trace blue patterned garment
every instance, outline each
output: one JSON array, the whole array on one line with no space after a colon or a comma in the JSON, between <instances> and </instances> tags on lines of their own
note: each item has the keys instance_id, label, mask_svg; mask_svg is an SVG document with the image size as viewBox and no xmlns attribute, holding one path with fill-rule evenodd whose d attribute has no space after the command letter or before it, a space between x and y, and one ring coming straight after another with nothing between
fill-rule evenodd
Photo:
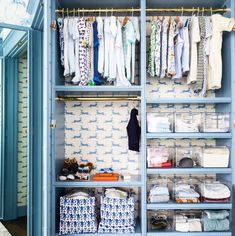
<instances>
[{"instance_id":1,"label":"blue patterned garment","mask_svg":"<svg viewBox=\"0 0 235 236\"><path fill-rule=\"evenodd\" d=\"M99 225L98 233L134 233L135 231L135 219L134 200L133 198L123 199L111 198L105 197L101 197L101 207L100 211L101 217L101 221Z\"/></svg>"},{"instance_id":2,"label":"blue patterned garment","mask_svg":"<svg viewBox=\"0 0 235 236\"><path fill-rule=\"evenodd\" d=\"M75 199L64 197L60 197L60 234L68 234L89 233L96 233L97 231L97 224L95 208L95 199L96 198L92 197L85 199Z\"/></svg>"}]
</instances>

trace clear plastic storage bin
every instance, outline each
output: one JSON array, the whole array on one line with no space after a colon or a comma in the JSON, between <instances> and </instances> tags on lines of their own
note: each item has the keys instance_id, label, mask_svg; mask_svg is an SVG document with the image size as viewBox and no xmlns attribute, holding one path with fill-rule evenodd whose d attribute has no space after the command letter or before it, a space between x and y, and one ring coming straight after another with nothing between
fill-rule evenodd
<instances>
[{"instance_id":1,"label":"clear plastic storage bin","mask_svg":"<svg viewBox=\"0 0 235 236\"><path fill-rule=\"evenodd\" d=\"M202 211L193 211L191 210L187 211L183 211L179 210L181 211L175 211L174 218L174 223L175 231L180 232L202 232L203 230L203 224L202 215L203 215Z\"/></svg>"},{"instance_id":2,"label":"clear plastic storage bin","mask_svg":"<svg viewBox=\"0 0 235 236\"><path fill-rule=\"evenodd\" d=\"M173 223L173 219L174 211L170 210L159 210L155 211L148 211L148 232L159 232L157 231L164 232L170 232L174 230Z\"/></svg>"},{"instance_id":3,"label":"clear plastic storage bin","mask_svg":"<svg viewBox=\"0 0 235 236\"><path fill-rule=\"evenodd\" d=\"M186 113L182 112L180 113L175 113L175 132L200 132L201 118L201 113Z\"/></svg>"},{"instance_id":4,"label":"clear plastic storage bin","mask_svg":"<svg viewBox=\"0 0 235 236\"><path fill-rule=\"evenodd\" d=\"M225 146L218 147L220 146L216 147L207 147L202 149L202 153L200 161L200 165L203 167L208 168L227 168L229 165L230 150Z\"/></svg>"},{"instance_id":5,"label":"clear plastic storage bin","mask_svg":"<svg viewBox=\"0 0 235 236\"><path fill-rule=\"evenodd\" d=\"M179 168L188 168L199 167L200 165L200 161L202 153L202 148L200 147L184 147L186 148L178 147L180 148L176 148L176 155L175 162L175 166Z\"/></svg>"},{"instance_id":6,"label":"clear plastic storage bin","mask_svg":"<svg viewBox=\"0 0 235 236\"><path fill-rule=\"evenodd\" d=\"M204 113L202 116L202 132L229 132L230 128L230 114L228 113L224 113L220 112L218 113Z\"/></svg>"},{"instance_id":7,"label":"clear plastic storage bin","mask_svg":"<svg viewBox=\"0 0 235 236\"><path fill-rule=\"evenodd\" d=\"M174 148L162 147L148 147L147 150L147 158L148 168L172 168L173 166Z\"/></svg>"},{"instance_id":8,"label":"clear plastic storage bin","mask_svg":"<svg viewBox=\"0 0 235 236\"><path fill-rule=\"evenodd\" d=\"M165 132L170 133L168 132L173 132L173 131L174 113L147 113L147 132L151 133L152 132Z\"/></svg>"}]
</instances>

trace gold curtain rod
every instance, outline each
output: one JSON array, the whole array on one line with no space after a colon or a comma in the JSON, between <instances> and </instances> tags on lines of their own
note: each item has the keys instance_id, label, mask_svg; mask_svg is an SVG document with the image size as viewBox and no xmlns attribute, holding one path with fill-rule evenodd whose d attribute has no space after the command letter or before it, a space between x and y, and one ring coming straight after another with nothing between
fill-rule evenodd
<instances>
[{"instance_id":1,"label":"gold curtain rod","mask_svg":"<svg viewBox=\"0 0 235 236\"><path fill-rule=\"evenodd\" d=\"M54 99L57 101L62 101L60 102L67 101L121 101L125 100L130 101L140 101L141 99L141 97L139 96L130 96L122 97L124 96L116 97L107 96L103 97L58 97Z\"/></svg>"},{"instance_id":2,"label":"gold curtain rod","mask_svg":"<svg viewBox=\"0 0 235 236\"><path fill-rule=\"evenodd\" d=\"M112 8L100 9L102 8L96 9L83 9L85 8L79 9L75 9L61 8L63 9L58 9L54 11L57 13L67 14L76 13L98 13L117 12L139 12L142 10L139 8L122 8L116 9L118 8ZM217 8L219 9L207 8L185 8L181 7L183 8L147 8L146 11L149 12L228 12L232 10L229 8Z\"/></svg>"}]
</instances>

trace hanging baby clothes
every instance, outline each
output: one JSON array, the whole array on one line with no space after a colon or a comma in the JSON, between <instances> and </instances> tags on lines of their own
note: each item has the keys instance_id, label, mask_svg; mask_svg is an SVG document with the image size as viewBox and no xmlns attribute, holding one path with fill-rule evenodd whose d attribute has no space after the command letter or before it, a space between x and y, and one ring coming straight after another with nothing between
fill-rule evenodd
<instances>
[{"instance_id":1,"label":"hanging baby clothes","mask_svg":"<svg viewBox=\"0 0 235 236\"><path fill-rule=\"evenodd\" d=\"M94 54L93 37L94 39L93 32L93 22L89 22L88 20L87 24L88 32L87 30L88 34L88 47L87 51L88 55L88 77L90 81L93 80L94 74Z\"/></svg>"},{"instance_id":2,"label":"hanging baby clothes","mask_svg":"<svg viewBox=\"0 0 235 236\"><path fill-rule=\"evenodd\" d=\"M139 43L140 39L139 22L139 21L138 17L133 17L132 16L131 21L133 25L135 38L134 40L134 43L131 44L132 48L131 47L132 52L132 56L131 60L132 62L131 66L132 68L131 75L131 83L134 83L135 73L135 47L138 40Z\"/></svg>"},{"instance_id":3,"label":"hanging baby clothes","mask_svg":"<svg viewBox=\"0 0 235 236\"><path fill-rule=\"evenodd\" d=\"M154 77L156 73L155 72L155 56L156 40L156 28L157 30L156 21L154 20L152 20L151 27L150 44L149 49L148 66L148 72L150 75L150 76Z\"/></svg>"},{"instance_id":4,"label":"hanging baby clothes","mask_svg":"<svg viewBox=\"0 0 235 236\"><path fill-rule=\"evenodd\" d=\"M233 27L235 24L235 19L231 18L226 18L219 14L216 14L212 16L212 21L213 31L210 42L209 62L208 79L208 89L220 89L221 87L222 71L222 58L221 54L222 44L222 37L223 31L232 31Z\"/></svg>"},{"instance_id":5,"label":"hanging baby clothes","mask_svg":"<svg viewBox=\"0 0 235 236\"><path fill-rule=\"evenodd\" d=\"M94 66L94 75L93 80L96 85L100 85L101 83L99 76L98 69L98 63L99 59L98 55L99 45L98 33L97 29L98 25L97 21L94 21L93 24L93 38L94 56L93 60Z\"/></svg>"},{"instance_id":6,"label":"hanging baby clothes","mask_svg":"<svg viewBox=\"0 0 235 236\"><path fill-rule=\"evenodd\" d=\"M189 28L188 30L189 21L187 18L186 20L183 27L182 31L182 35L184 43L183 42L182 57L182 68L183 74L185 74L189 72L189 52L190 48L189 39Z\"/></svg>"},{"instance_id":7,"label":"hanging baby clothes","mask_svg":"<svg viewBox=\"0 0 235 236\"><path fill-rule=\"evenodd\" d=\"M168 76L172 76L176 74L175 61L174 43L175 32L176 28L176 23L175 21L171 16L170 21L169 29L168 40L168 55L167 72Z\"/></svg>"},{"instance_id":8,"label":"hanging baby clothes","mask_svg":"<svg viewBox=\"0 0 235 236\"><path fill-rule=\"evenodd\" d=\"M198 44L198 56L197 73L197 79L196 83L194 87L194 91L195 93L199 93L202 89L203 88L204 74L205 58L204 60L205 54L205 40L206 40L205 36L206 32L205 25L205 17L199 17L200 36L200 41Z\"/></svg>"},{"instance_id":9,"label":"hanging baby clothes","mask_svg":"<svg viewBox=\"0 0 235 236\"><path fill-rule=\"evenodd\" d=\"M75 49L74 51L75 47L75 43L73 37L74 27L75 19L73 18L69 18L68 21L68 30L69 34L68 41L68 51L69 67L69 72L71 76L75 71L75 53L74 55Z\"/></svg>"},{"instance_id":10,"label":"hanging baby clothes","mask_svg":"<svg viewBox=\"0 0 235 236\"><path fill-rule=\"evenodd\" d=\"M72 81L74 84L78 84L81 78L79 65L79 39L78 22L78 18L75 18L74 21L73 38L75 42L75 76L72 80Z\"/></svg>"},{"instance_id":11,"label":"hanging baby clothes","mask_svg":"<svg viewBox=\"0 0 235 236\"><path fill-rule=\"evenodd\" d=\"M60 51L60 55L61 65L64 66L64 39L63 28L64 23L62 18L58 18L57 21L58 26L59 30L59 37Z\"/></svg>"},{"instance_id":12,"label":"hanging baby clothes","mask_svg":"<svg viewBox=\"0 0 235 236\"><path fill-rule=\"evenodd\" d=\"M113 82L111 81L115 81L116 77L116 64L117 58L115 52L115 40L117 33L116 18L115 16L111 16L110 19L110 30L109 53L109 74L108 81Z\"/></svg>"},{"instance_id":13,"label":"hanging baby clothes","mask_svg":"<svg viewBox=\"0 0 235 236\"><path fill-rule=\"evenodd\" d=\"M129 149L130 150L139 152L139 145L140 139L141 129L139 125L138 118L137 120L138 110L134 108L131 110L131 114L130 119L127 126L128 141Z\"/></svg>"},{"instance_id":14,"label":"hanging baby clothes","mask_svg":"<svg viewBox=\"0 0 235 236\"><path fill-rule=\"evenodd\" d=\"M79 84L80 86L84 86L87 85L88 79L87 59L87 34L86 36L87 31L85 19L82 17L83 18L79 18L78 22L79 38L79 64L81 76L81 80Z\"/></svg>"},{"instance_id":15,"label":"hanging baby clothes","mask_svg":"<svg viewBox=\"0 0 235 236\"><path fill-rule=\"evenodd\" d=\"M190 54L190 69L189 74L187 78L187 84L195 83L197 80L197 65L198 61L197 56L197 52L198 42L200 42L200 32L198 18L194 14L191 19L190 32L190 47L191 45Z\"/></svg>"},{"instance_id":16,"label":"hanging baby clothes","mask_svg":"<svg viewBox=\"0 0 235 236\"><path fill-rule=\"evenodd\" d=\"M110 39L111 35L110 26L110 18L108 17L107 16L104 20L104 72L103 76L107 78L108 78L109 74L109 64L110 48Z\"/></svg>"},{"instance_id":17,"label":"hanging baby clothes","mask_svg":"<svg viewBox=\"0 0 235 236\"><path fill-rule=\"evenodd\" d=\"M126 78L125 74L124 57L123 51L122 34L122 28L121 24L119 20L117 20L117 35L116 37L115 44L116 58L118 58L117 63L117 71L116 86L129 86L131 85L129 81Z\"/></svg>"},{"instance_id":18,"label":"hanging baby clothes","mask_svg":"<svg viewBox=\"0 0 235 236\"><path fill-rule=\"evenodd\" d=\"M69 40L68 23L68 18L65 18L64 21L63 33L64 37L64 71L63 75L66 77L69 76L70 72L69 67L69 62L68 57L69 53L68 50L69 44Z\"/></svg>"},{"instance_id":19,"label":"hanging baby clothes","mask_svg":"<svg viewBox=\"0 0 235 236\"><path fill-rule=\"evenodd\" d=\"M131 83L132 78L131 73L131 68L132 50L132 44L136 43L134 42L136 41L134 28L132 23L129 19L126 24L123 27L123 38L124 54L125 60L124 58L125 63L126 73L127 78Z\"/></svg>"},{"instance_id":20,"label":"hanging baby clothes","mask_svg":"<svg viewBox=\"0 0 235 236\"><path fill-rule=\"evenodd\" d=\"M161 69L160 78L164 78L166 74L167 66L167 49L168 33L168 19L166 18L163 19L161 37L162 38L161 45L162 49L161 54Z\"/></svg>"},{"instance_id":21,"label":"hanging baby clothes","mask_svg":"<svg viewBox=\"0 0 235 236\"><path fill-rule=\"evenodd\" d=\"M156 36L155 53L155 70L156 70L155 72L157 77L160 77L161 71L161 41L162 43L161 38L162 26L162 22L160 18L158 18L156 22Z\"/></svg>"},{"instance_id":22,"label":"hanging baby clothes","mask_svg":"<svg viewBox=\"0 0 235 236\"><path fill-rule=\"evenodd\" d=\"M175 61L175 74L172 78L173 80L177 79L181 79L182 77L182 53L184 41L183 40L183 32L181 19L180 19L177 26L177 35L175 41L174 51Z\"/></svg>"},{"instance_id":23,"label":"hanging baby clothes","mask_svg":"<svg viewBox=\"0 0 235 236\"><path fill-rule=\"evenodd\" d=\"M98 16L96 19L97 25L98 37L99 41L98 54L98 72L101 74L103 74L104 68L104 40L103 25L103 21L102 17Z\"/></svg>"}]
</instances>

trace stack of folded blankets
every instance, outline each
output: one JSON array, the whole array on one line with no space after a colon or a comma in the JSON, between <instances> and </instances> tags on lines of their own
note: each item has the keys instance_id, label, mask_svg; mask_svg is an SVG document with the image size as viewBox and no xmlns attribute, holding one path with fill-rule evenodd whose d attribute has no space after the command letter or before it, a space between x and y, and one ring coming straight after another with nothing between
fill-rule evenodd
<instances>
[{"instance_id":1,"label":"stack of folded blankets","mask_svg":"<svg viewBox=\"0 0 235 236\"><path fill-rule=\"evenodd\" d=\"M170 168L172 167L172 163L170 149L168 148L160 147L156 148L152 147L150 147L149 146L147 155L148 163L148 167L157 168Z\"/></svg>"},{"instance_id":2,"label":"stack of folded blankets","mask_svg":"<svg viewBox=\"0 0 235 236\"><path fill-rule=\"evenodd\" d=\"M196 203L200 202L200 195L199 193L195 191L194 187L188 184L185 184L180 182L175 184L175 201L178 203Z\"/></svg>"},{"instance_id":3,"label":"stack of folded blankets","mask_svg":"<svg viewBox=\"0 0 235 236\"><path fill-rule=\"evenodd\" d=\"M169 195L169 191L167 186L162 186L156 185L150 190L149 197L149 202L153 203L158 202L168 202L170 198Z\"/></svg>"},{"instance_id":4,"label":"stack of folded blankets","mask_svg":"<svg viewBox=\"0 0 235 236\"><path fill-rule=\"evenodd\" d=\"M204 167L209 167L214 168L218 167L223 168L227 168L229 164L229 157L230 153L228 148L226 146L222 146L220 147L212 147L203 149L203 151L201 159L201 166Z\"/></svg>"},{"instance_id":5,"label":"stack of folded blankets","mask_svg":"<svg viewBox=\"0 0 235 236\"><path fill-rule=\"evenodd\" d=\"M205 181L205 182L201 184L201 192L202 200L205 202L216 202L214 203L221 202L228 202L230 199L231 192L228 186L218 181Z\"/></svg>"},{"instance_id":6,"label":"stack of folded blankets","mask_svg":"<svg viewBox=\"0 0 235 236\"><path fill-rule=\"evenodd\" d=\"M99 234L108 233L120 233L118 234L127 233L134 233L135 231L135 220L134 199L131 197L127 197L127 193L126 192L114 189L107 189L104 197L101 197L101 203L100 214L101 220L99 225L98 232Z\"/></svg>"},{"instance_id":7,"label":"stack of folded blankets","mask_svg":"<svg viewBox=\"0 0 235 236\"><path fill-rule=\"evenodd\" d=\"M225 210L212 211L206 210L204 216L204 231L227 231L231 228L229 226L230 224L228 217L229 219L229 212Z\"/></svg>"},{"instance_id":8,"label":"stack of folded blankets","mask_svg":"<svg viewBox=\"0 0 235 236\"><path fill-rule=\"evenodd\" d=\"M175 217L175 230L179 232L201 232L202 230L202 226L201 219L199 218L193 217L189 217L183 214L177 214Z\"/></svg>"},{"instance_id":9,"label":"stack of folded blankets","mask_svg":"<svg viewBox=\"0 0 235 236\"><path fill-rule=\"evenodd\" d=\"M153 113L148 113L147 116L148 132L172 132L171 127L171 122L169 116L168 118L166 113L165 116L161 114Z\"/></svg>"}]
</instances>

